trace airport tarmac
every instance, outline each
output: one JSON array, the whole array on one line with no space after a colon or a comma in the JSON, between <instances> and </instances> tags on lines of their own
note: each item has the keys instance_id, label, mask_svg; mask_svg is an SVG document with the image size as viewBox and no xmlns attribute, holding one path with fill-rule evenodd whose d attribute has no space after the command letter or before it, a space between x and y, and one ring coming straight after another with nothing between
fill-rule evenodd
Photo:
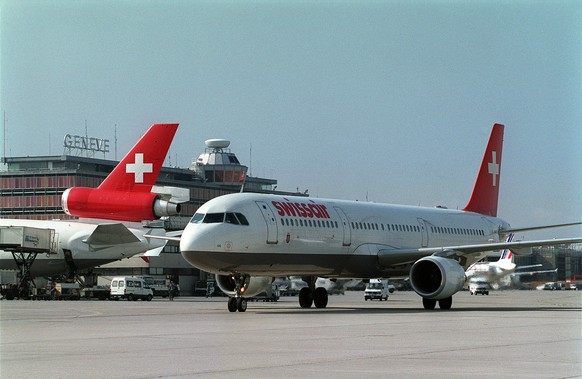
<instances>
[{"instance_id":1,"label":"airport tarmac","mask_svg":"<svg viewBox=\"0 0 582 379\"><path fill-rule=\"evenodd\" d=\"M249 303L247 313L228 313L225 298L178 297L173 303L163 298L145 302L83 300L77 301L0 301L0 378L185 378L200 377L221 378L229 376L243 377L326 378L390 377L399 378L485 378L500 377L523 378L582 378L582 291L492 291L489 296L472 296L464 290L453 297L453 308L449 311L422 309L420 297L412 292L394 292L387 302L364 302L363 292L348 292L342 296L330 296L328 309L299 309L296 297L283 298L277 303Z\"/></svg>"}]
</instances>

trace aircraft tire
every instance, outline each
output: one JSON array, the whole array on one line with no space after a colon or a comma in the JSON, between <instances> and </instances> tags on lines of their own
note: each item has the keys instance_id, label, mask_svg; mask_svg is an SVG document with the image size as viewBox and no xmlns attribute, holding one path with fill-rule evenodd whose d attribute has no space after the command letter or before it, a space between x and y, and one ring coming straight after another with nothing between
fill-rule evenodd
<instances>
[{"instance_id":1,"label":"aircraft tire","mask_svg":"<svg viewBox=\"0 0 582 379\"><path fill-rule=\"evenodd\" d=\"M233 297L232 297L228 299L228 308L229 312L236 312L237 308L237 299Z\"/></svg>"},{"instance_id":2,"label":"aircraft tire","mask_svg":"<svg viewBox=\"0 0 582 379\"><path fill-rule=\"evenodd\" d=\"M313 302L313 294L310 288L309 287L305 287L300 290L299 295L299 303L302 309L303 308L309 308L312 306Z\"/></svg>"},{"instance_id":3,"label":"aircraft tire","mask_svg":"<svg viewBox=\"0 0 582 379\"><path fill-rule=\"evenodd\" d=\"M444 310L448 310L451 308L452 304L452 296L447 298L439 300L439 305L440 309Z\"/></svg>"},{"instance_id":4,"label":"aircraft tire","mask_svg":"<svg viewBox=\"0 0 582 379\"><path fill-rule=\"evenodd\" d=\"M316 308L326 308L326 307L328 303L328 294L326 289L322 287L317 287L319 288L316 288L313 294L313 301Z\"/></svg>"},{"instance_id":5,"label":"aircraft tire","mask_svg":"<svg viewBox=\"0 0 582 379\"><path fill-rule=\"evenodd\" d=\"M238 298L236 303L237 307L237 310L240 312L245 312L247 309L247 300L241 297L242 298Z\"/></svg>"},{"instance_id":6,"label":"aircraft tire","mask_svg":"<svg viewBox=\"0 0 582 379\"><path fill-rule=\"evenodd\" d=\"M436 300L432 299L423 298L423 305L424 309L431 310L435 308L436 306Z\"/></svg>"}]
</instances>

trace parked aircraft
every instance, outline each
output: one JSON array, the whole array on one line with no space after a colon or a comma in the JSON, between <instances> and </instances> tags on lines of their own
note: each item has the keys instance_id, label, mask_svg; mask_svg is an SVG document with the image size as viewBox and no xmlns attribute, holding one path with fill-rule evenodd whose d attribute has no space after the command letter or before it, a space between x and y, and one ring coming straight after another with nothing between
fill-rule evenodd
<instances>
[{"instance_id":1,"label":"parked aircraft","mask_svg":"<svg viewBox=\"0 0 582 379\"><path fill-rule=\"evenodd\" d=\"M491 288L496 289L503 287L507 287L512 284L512 280L521 276L553 272L557 272L555 269L551 270L518 271L542 266L541 264L522 266L517 266L513 261L513 254L510 249L504 249L501 254L499 260L492 262L477 262L473 264L466 270L467 282L470 286L471 283L487 283ZM506 241L511 243L514 237L514 233L510 233Z\"/></svg>"},{"instance_id":2,"label":"parked aircraft","mask_svg":"<svg viewBox=\"0 0 582 379\"><path fill-rule=\"evenodd\" d=\"M497 217L497 210L504 125L494 124L470 200L462 210L417 207L360 202L248 193L228 194L208 201L194 214L179 240L182 255L191 265L217 275L217 285L232 297L228 301L229 312L245 312L247 305L246 298L264 290L275 276L301 276L310 285L299 292L300 307L326 308L328 301L327 290L315 284L317 277L338 278L369 278L409 276L412 288L422 297L424 309L433 309L438 301L441 310L451 308L453 295L464 287L466 279L465 269L491 251L508 248L517 251L526 247L581 242L582 238L511 242L502 241L508 233L536 228L514 229L505 221Z\"/></svg>"},{"instance_id":3,"label":"parked aircraft","mask_svg":"<svg viewBox=\"0 0 582 379\"><path fill-rule=\"evenodd\" d=\"M33 277L43 276L52 277L67 274L72 277L77 271L91 268L138 254L155 255L159 254L165 245L165 241L149 239L145 235L165 235L165 230L161 229L143 228L141 223L131 223L131 221L153 220L179 211L179 204L175 203L171 195L159 195L152 191L161 167L179 124L153 124L97 189L78 187L68 189L64 192L62 201L65 212L70 215L93 218L80 220L46 220L0 219L0 229L16 229L24 227L54 230L54 237L48 253L35 255L32 262L18 262L29 265L27 274ZM0 270L18 270L17 263L11 251L0 251ZM172 193L161 187L159 192ZM123 223L114 221L128 221Z\"/></svg>"}]
</instances>

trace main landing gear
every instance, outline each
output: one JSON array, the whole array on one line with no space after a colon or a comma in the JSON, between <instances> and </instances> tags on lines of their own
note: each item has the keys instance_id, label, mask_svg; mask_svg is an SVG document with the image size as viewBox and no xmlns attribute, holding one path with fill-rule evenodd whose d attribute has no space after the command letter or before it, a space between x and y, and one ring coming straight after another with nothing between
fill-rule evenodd
<instances>
[{"instance_id":1,"label":"main landing gear","mask_svg":"<svg viewBox=\"0 0 582 379\"><path fill-rule=\"evenodd\" d=\"M308 282L309 286L301 289L299 293L299 303L302 308L310 308L313 304L317 308L326 308L328 301L328 294L326 289L322 287L315 288L315 282L317 278L311 277Z\"/></svg>"},{"instance_id":2,"label":"main landing gear","mask_svg":"<svg viewBox=\"0 0 582 379\"><path fill-rule=\"evenodd\" d=\"M229 312L236 312L237 310L240 312L245 312L247 309L247 301L242 295L244 288L245 284L249 279L249 277L244 275L235 275L234 277L235 285L235 289L236 293L234 297L229 298L227 305Z\"/></svg>"},{"instance_id":3,"label":"main landing gear","mask_svg":"<svg viewBox=\"0 0 582 379\"><path fill-rule=\"evenodd\" d=\"M448 310L451 308L452 304L452 296L447 298L439 300L438 301L440 309L444 310ZM435 309L437 301L438 300L423 298L423 305L425 309L430 310Z\"/></svg>"}]
</instances>

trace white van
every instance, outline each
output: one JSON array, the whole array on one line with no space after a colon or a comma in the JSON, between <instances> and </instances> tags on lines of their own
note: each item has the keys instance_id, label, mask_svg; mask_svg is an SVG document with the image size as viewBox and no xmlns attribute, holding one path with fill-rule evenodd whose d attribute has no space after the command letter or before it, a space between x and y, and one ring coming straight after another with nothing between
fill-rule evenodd
<instances>
[{"instance_id":1,"label":"white van","mask_svg":"<svg viewBox=\"0 0 582 379\"><path fill-rule=\"evenodd\" d=\"M150 287L146 285L145 280L141 277L132 276L128 277L121 276L123 277L113 277L111 282L110 291L110 298L113 300L118 300L121 298L125 298L130 301L139 299L151 301L153 297L153 291Z\"/></svg>"},{"instance_id":2,"label":"white van","mask_svg":"<svg viewBox=\"0 0 582 379\"><path fill-rule=\"evenodd\" d=\"M490 287L488 282L480 280L473 282L470 283L469 287L469 291L471 295L481 294L484 295L489 295L489 291Z\"/></svg>"},{"instance_id":3,"label":"white van","mask_svg":"<svg viewBox=\"0 0 582 379\"><path fill-rule=\"evenodd\" d=\"M390 284L388 280L376 279L370 279L369 283L367 284L364 292L365 296L365 300L372 300L377 299L381 301L383 300L388 301L388 293L394 292L394 285Z\"/></svg>"}]
</instances>

